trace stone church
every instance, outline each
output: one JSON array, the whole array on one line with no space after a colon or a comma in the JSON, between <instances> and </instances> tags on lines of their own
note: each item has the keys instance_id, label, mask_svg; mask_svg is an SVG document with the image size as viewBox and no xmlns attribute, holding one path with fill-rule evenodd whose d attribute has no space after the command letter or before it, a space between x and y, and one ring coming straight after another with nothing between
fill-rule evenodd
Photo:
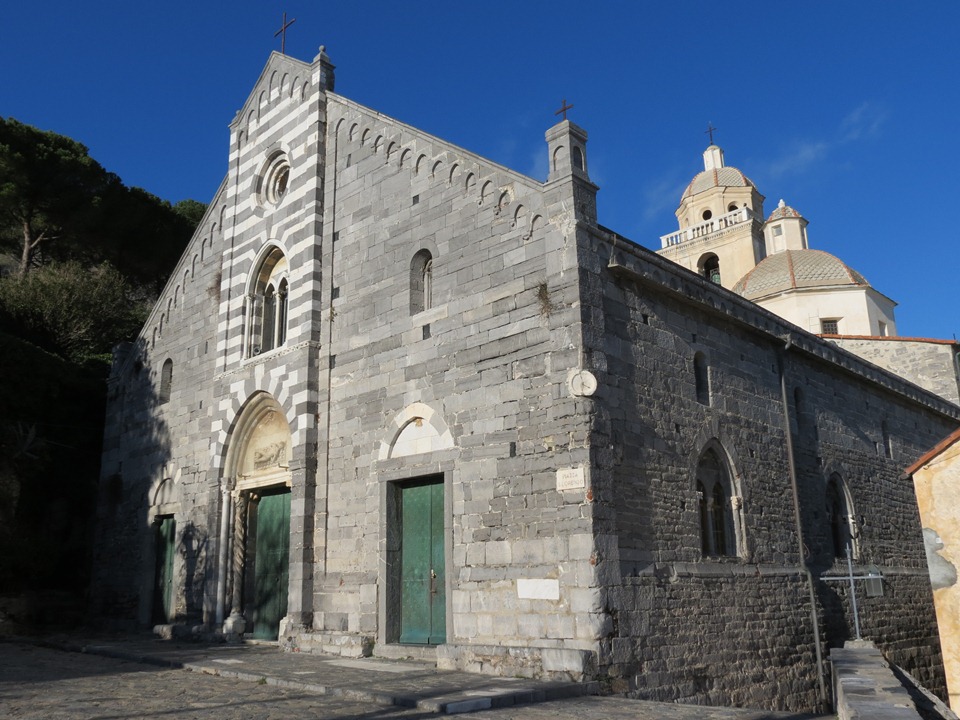
<instances>
[{"instance_id":1,"label":"stone church","mask_svg":"<svg viewBox=\"0 0 960 720\"><path fill-rule=\"evenodd\" d=\"M934 690L944 688L936 623L916 502L901 469L960 424L960 407L854 356L673 260L646 249L600 224L585 131L566 119L546 131L549 177L541 183L334 93L334 68L323 49L310 64L274 52L231 126L228 173L136 342L117 350L109 390L92 605L97 616L119 628L165 624L278 641L283 648L344 654L435 658L438 666L511 676L595 679L647 699L797 709L826 707L828 652L854 634L845 558L849 551L856 572L883 576L857 596L863 634ZM761 214L751 187L743 186L728 203ZM693 207L716 188L693 183L680 205ZM748 273L731 261L718 267L723 276Z\"/></svg>"}]
</instances>

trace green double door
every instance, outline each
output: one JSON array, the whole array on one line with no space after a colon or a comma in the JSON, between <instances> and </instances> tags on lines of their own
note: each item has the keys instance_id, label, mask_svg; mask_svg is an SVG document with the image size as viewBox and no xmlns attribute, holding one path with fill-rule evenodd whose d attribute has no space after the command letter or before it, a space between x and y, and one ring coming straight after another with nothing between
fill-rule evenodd
<instances>
[{"instance_id":1,"label":"green double door","mask_svg":"<svg viewBox=\"0 0 960 720\"><path fill-rule=\"evenodd\" d=\"M444 547L443 525L444 521L443 481L431 480L403 486L400 490L401 502L401 541L400 554L401 576L401 603L400 642L415 644L441 644L446 642Z\"/></svg>"},{"instance_id":2,"label":"green double door","mask_svg":"<svg viewBox=\"0 0 960 720\"><path fill-rule=\"evenodd\" d=\"M253 637L257 639L277 640L280 622L287 612L289 568L290 497L288 490L262 495L256 507L255 526L255 551L253 559L253 595L251 605L253 625Z\"/></svg>"}]
</instances>

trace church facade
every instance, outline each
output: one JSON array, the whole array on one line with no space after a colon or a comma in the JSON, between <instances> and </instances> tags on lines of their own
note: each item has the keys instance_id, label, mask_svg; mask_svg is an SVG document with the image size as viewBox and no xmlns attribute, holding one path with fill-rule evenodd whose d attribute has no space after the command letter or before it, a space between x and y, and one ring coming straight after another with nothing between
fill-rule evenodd
<instances>
[{"instance_id":1,"label":"church facade","mask_svg":"<svg viewBox=\"0 0 960 720\"><path fill-rule=\"evenodd\" d=\"M436 657L439 666L506 675L590 679L652 699L796 709L826 707L826 655L854 633L849 592L839 578L851 553L855 569L882 572L883 595L858 598L864 634L935 690L944 684L916 501L900 469L960 424L959 408L810 334L714 282L620 236L599 223L584 130L565 120L546 131L550 173L546 183L531 179L335 94L333 68L323 49L311 64L274 53L231 127L229 171L137 342L116 354L108 401L93 596L94 613L120 627L175 623L266 639L303 651Z\"/></svg>"}]
</instances>

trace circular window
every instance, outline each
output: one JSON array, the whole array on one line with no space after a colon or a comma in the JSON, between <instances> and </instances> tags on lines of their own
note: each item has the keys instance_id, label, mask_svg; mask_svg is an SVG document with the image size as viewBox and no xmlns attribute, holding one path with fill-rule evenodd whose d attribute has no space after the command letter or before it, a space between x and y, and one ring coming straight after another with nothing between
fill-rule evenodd
<instances>
[{"instance_id":1,"label":"circular window","mask_svg":"<svg viewBox=\"0 0 960 720\"><path fill-rule=\"evenodd\" d=\"M262 176L261 185L261 198L264 202L275 205L280 203L287 191L290 173L290 164L285 154L279 154L269 162Z\"/></svg>"},{"instance_id":2,"label":"circular window","mask_svg":"<svg viewBox=\"0 0 960 720\"><path fill-rule=\"evenodd\" d=\"M712 211L708 209L703 211L702 215L702 219L705 220L710 220L712 217Z\"/></svg>"}]
</instances>

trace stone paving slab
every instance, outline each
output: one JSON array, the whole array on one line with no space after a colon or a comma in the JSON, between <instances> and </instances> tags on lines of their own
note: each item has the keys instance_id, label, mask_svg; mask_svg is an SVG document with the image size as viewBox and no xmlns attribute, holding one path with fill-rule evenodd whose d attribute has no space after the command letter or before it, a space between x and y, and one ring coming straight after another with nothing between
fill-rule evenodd
<instances>
[{"instance_id":1,"label":"stone paving slab","mask_svg":"<svg viewBox=\"0 0 960 720\"><path fill-rule=\"evenodd\" d=\"M408 660L403 661L374 658L345 658L317 654L281 652L273 643L206 644L159 640L125 640L115 641L46 639L45 644L50 647L173 668L181 668L207 674L379 704L422 709L430 712L452 714L594 694L599 691L599 683L548 682L529 679L497 677L437 669L430 663Z\"/></svg>"},{"instance_id":2,"label":"stone paving slab","mask_svg":"<svg viewBox=\"0 0 960 720\"><path fill-rule=\"evenodd\" d=\"M59 639L0 642L0 718L68 718L215 717L254 720L297 717L425 720L439 713L471 712L470 718L485 720L813 720L814 715L657 703L616 697L570 696L570 684L583 691L583 685L500 678L436 670L429 664L408 660L356 659L280 652L274 644L210 645L151 640L125 641Z\"/></svg>"}]
</instances>

